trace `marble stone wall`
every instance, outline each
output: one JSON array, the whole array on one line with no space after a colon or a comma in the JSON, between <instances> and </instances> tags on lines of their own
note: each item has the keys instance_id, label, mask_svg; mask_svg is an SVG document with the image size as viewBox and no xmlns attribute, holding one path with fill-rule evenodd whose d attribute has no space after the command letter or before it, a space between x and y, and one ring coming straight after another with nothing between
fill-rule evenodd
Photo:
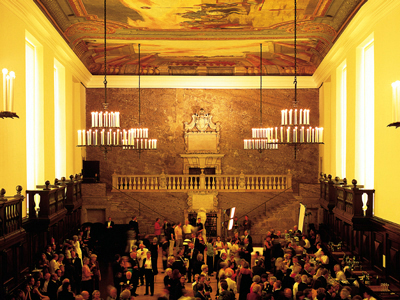
<instances>
[{"instance_id":1,"label":"marble stone wall","mask_svg":"<svg viewBox=\"0 0 400 300\"><path fill-rule=\"evenodd\" d=\"M222 174L239 174L242 169L245 174L286 174L290 168L293 178L295 191L299 183L316 183L318 179L318 167L319 153L317 145L301 146L295 161L293 147L280 145L280 150L259 152L252 150L243 150L243 139L251 138L251 127L260 127L260 97L258 89L247 90L183 89L141 89L141 107L140 124L149 128L149 138L158 138L158 150L139 153L120 149L113 149L107 156L107 161L103 157L103 153L97 148L88 148L86 154L86 160L99 160L101 181L107 183L108 188L111 189L111 176L114 171L119 174L160 174L164 169L166 174L182 174L183 168L183 159L178 155L184 153L184 122L190 122L192 114L199 112L200 108L204 108L206 112L212 114L214 122L220 121L221 127L220 153L225 155L222 161ZM138 90L125 88L117 89L108 88L109 111L121 111L121 128L127 129L139 126L138 101ZM275 127L280 125L280 110L286 108L291 108L295 91L287 89L278 90L263 90L263 104L262 115L264 127ZM318 89L298 89L299 108L307 108L311 110L310 120L313 127L319 125L319 118ZM90 111L101 111L104 100L104 89L87 89L87 128L90 128Z\"/></svg>"}]
</instances>

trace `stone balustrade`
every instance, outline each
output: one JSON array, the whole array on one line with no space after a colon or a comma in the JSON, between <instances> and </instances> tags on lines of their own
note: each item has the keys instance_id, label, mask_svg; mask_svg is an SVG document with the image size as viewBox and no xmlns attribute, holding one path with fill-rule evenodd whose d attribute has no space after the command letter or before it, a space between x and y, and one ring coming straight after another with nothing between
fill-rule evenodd
<instances>
[{"instance_id":1,"label":"stone balustrade","mask_svg":"<svg viewBox=\"0 0 400 300\"><path fill-rule=\"evenodd\" d=\"M203 174L197 175L172 175L163 173L159 175L121 175L114 173L112 176L112 190L137 191L160 191L179 192L191 190L212 190L237 191L242 191L246 190L257 191L284 190L292 187L292 174L280 175L246 175L242 173L239 175L207 175Z\"/></svg>"}]
</instances>

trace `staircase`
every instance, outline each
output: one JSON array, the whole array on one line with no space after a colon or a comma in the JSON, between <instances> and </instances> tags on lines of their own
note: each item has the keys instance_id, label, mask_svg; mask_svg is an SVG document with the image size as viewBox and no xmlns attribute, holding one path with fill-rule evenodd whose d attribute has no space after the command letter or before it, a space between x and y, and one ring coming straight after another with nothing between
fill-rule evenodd
<instances>
[{"instance_id":1,"label":"staircase","mask_svg":"<svg viewBox=\"0 0 400 300\"><path fill-rule=\"evenodd\" d=\"M279 230L282 231L292 229L298 222L299 205L300 199L292 193L285 193L268 202L263 206L248 214L253 224L251 231L251 235L253 239L253 244L258 245L262 245L263 242L268 231L275 228L275 232Z\"/></svg>"}]
</instances>

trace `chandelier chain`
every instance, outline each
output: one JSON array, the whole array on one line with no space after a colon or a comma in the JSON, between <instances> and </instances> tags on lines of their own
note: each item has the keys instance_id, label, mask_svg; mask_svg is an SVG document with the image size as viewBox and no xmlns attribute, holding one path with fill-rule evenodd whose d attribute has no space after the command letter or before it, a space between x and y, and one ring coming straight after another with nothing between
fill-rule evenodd
<instances>
[{"instance_id":1,"label":"chandelier chain","mask_svg":"<svg viewBox=\"0 0 400 300\"><path fill-rule=\"evenodd\" d=\"M138 102L139 108L138 107L139 117L139 127L141 126L141 122L140 118L141 114L141 79L141 52L140 50L141 46L142 45L138 44L138 84L139 98Z\"/></svg>"},{"instance_id":2,"label":"chandelier chain","mask_svg":"<svg viewBox=\"0 0 400 300\"><path fill-rule=\"evenodd\" d=\"M260 43L260 126L261 128L263 123L262 120L262 43Z\"/></svg>"},{"instance_id":3,"label":"chandelier chain","mask_svg":"<svg viewBox=\"0 0 400 300\"><path fill-rule=\"evenodd\" d=\"M294 84L295 92L294 103L294 107L298 106L297 105L297 0L294 0L294 55L295 59L294 63L295 69Z\"/></svg>"},{"instance_id":4,"label":"chandelier chain","mask_svg":"<svg viewBox=\"0 0 400 300\"><path fill-rule=\"evenodd\" d=\"M106 0L104 0L104 83L103 81L105 88L105 104L107 104L107 66L106 45L107 47L106 40L107 27L106 15Z\"/></svg>"}]
</instances>

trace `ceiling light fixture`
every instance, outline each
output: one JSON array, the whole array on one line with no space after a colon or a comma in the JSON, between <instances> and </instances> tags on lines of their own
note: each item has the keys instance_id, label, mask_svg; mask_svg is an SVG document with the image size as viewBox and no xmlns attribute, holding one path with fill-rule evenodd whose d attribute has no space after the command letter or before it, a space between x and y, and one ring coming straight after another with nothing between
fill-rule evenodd
<instances>
[{"instance_id":1,"label":"ceiling light fixture","mask_svg":"<svg viewBox=\"0 0 400 300\"><path fill-rule=\"evenodd\" d=\"M100 147L104 154L104 158L107 159L107 153L114 147L119 147L125 150L152 150L157 149L157 140L153 139L148 139L148 128L132 128L128 130L120 129L120 112L108 112L107 91L107 23L106 0L104 0L104 82L104 96L103 111L97 112L91 112L91 128L88 130L78 130L78 147ZM139 113L139 127L140 127L140 74L141 70L140 63L140 43L139 45Z\"/></svg>"},{"instance_id":2,"label":"ceiling light fixture","mask_svg":"<svg viewBox=\"0 0 400 300\"><path fill-rule=\"evenodd\" d=\"M15 77L15 72L13 71L8 72L8 71L5 67L2 71L3 77L3 108L1 112L0 110L0 118L15 118L13 117L19 118L19 117L14 111L13 113L14 105L14 95L15 83L14 85Z\"/></svg>"},{"instance_id":3,"label":"ceiling light fixture","mask_svg":"<svg viewBox=\"0 0 400 300\"><path fill-rule=\"evenodd\" d=\"M252 128L252 139L244 140L244 150L255 149L260 151L264 149L278 149L279 144L294 146L294 158L297 159L298 146L305 144L323 144L323 127L317 127L314 128L310 126L310 109L298 109L297 88L297 5L297 0L294 0L294 65L295 69L294 84L294 94L293 109L285 109L281 111L281 124L280 128L276 127L266 128ZM260 127L262 127L262 44L260 44Z\"/></svg>"},{"instance_id":4,"label":"ceiling light fixture","mask_svg":"<svg viewBox=\"0 0 400 300\"><path fill-rule=\"evenodd\" d=\"M323 127L317 127L314 128L310 126L310 109L297 109L298 102L297 95L297 22L297 0L294 0L294 57L295 59L294 64L295 68L294 85L294 94L293 109L285 109L281 111L281 116L280 139L280 144L284 144L293 145L295 150L294 157L297 158L297 154L298 146L305 144L323 144Z\"/></svg>"},{"instance_id":5,"label":"ceiling light fixture","mask_svg":"<svg viewBox=\"0 0 400 300\"><path fill-rule=\"evenodd\" d=\"M259 54L260 60L260 128L252 128L252 139L244 139L244 150L259 150L260 152L263 150L278 150L278 135L277 128L263 128L262 113L262 69L262 45L260 42L260 56Z\"/></svg>"}]
</instances>

